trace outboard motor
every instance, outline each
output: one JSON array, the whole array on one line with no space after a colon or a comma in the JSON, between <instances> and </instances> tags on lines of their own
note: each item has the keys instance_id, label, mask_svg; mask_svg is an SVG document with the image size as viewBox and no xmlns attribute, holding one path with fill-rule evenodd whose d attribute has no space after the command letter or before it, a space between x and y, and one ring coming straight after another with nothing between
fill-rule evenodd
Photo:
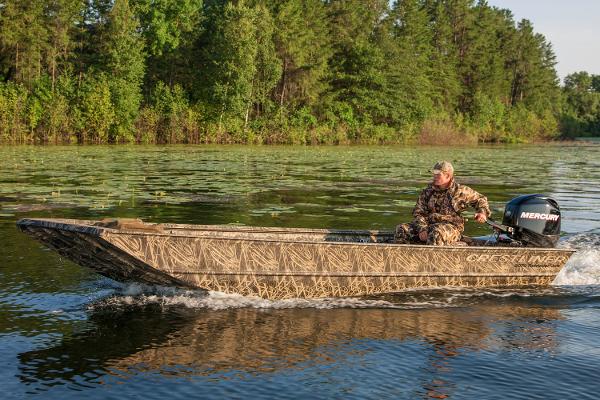
<instances>
[{"instance_id":1,"label":"outboard motor","mask_svg":"<svg viewBox=\"0 0 600 400\"><path fill-rule=\"evenodd\" d=\"M517 197L513 199L506 204L502 225L496 225L500 230L504 231L510 240L520 242L523 246L530 247L545 247L543 248L555 247L559 239L561 222L561 214L557 201L547 196L539 194L531 194Z\"/></svg>"}]
</instances>

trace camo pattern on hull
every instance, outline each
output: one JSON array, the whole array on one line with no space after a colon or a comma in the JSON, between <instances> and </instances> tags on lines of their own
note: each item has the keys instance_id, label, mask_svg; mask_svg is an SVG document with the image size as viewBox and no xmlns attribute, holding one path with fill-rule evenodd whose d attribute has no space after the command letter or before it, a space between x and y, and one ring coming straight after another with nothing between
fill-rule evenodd
<instances>
[{"instance_id":1,"label":"camo pattern on hull","mask_svg":"<svg viewBox=\"0 0 600 400\"><path fill-rule=\"evenodd\" d=\"M362 233L352 241L339 242L338 232L319 230L297 230L249 228L240 229L242 238L235 238L235 227L213 227L209 230L197 229L172 229L159 232L98 227L85 220L76 225L72 221L26 220L19 223L21 228L76 262L119 281L136 280L156 284L172 284L218 291L271 298L358 296L401 291L410 288L548 285L572 254L571 250L494 247L444 247L386 244L393 235L389 232L373 232L369 235ZM361 243L365 237L372 237L371 243ZM343 231L344 239L349 239L348 231ZM219 228L228 233L219 236Z\"/></svg>"},{"instance_id":2,"label":"camo pattern on hull","mask_svg":"<svg viewBox=\"0 0 600 400\"><path fill-rule=\"evenodd\" d=\"M400 292L407 289L420 288L453 287L500 287L513 286L517 287L532 286L548 286L555 276L505 277L349 277L315 276L304 277L294 276L282 276L242 275L221 275L201 274L188 277L182 275L176 276L196 286L226 293L235 293L247 296L257 296L270 299L335 297L346 297Z\"/></svg>"},{"instance_id":3,"label":"camo pattern on hull","mask_svg":"<svg viewBox=\"0 0 600 400\"><path fill-rule=\"evenodd\" d=\"M134 281L157 285L169 286L173 285L185 287L185 283L154 268L113 246L99 237L94 229L86 232L20 225L21 230L34 237L59 254L82 266L89 268L102 275L121 282Z\"/></svg>"}]
</instances>

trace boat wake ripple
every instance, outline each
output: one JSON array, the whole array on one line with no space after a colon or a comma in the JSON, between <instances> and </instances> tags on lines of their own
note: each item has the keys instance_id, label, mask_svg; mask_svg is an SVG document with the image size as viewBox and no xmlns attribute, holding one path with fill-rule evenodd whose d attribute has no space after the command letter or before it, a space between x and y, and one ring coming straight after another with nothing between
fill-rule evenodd
<instances>
[{"instance_id":1,"label":"boat wake ripple","mask_svg":"<svg viewBox=\"0 0 600 400\"><path fill-rule=\"evenodd\" d=\"M518 301L534 302L539 298L553 297L557 299L569 294L558 288L512 289L482 289L440 288L434 290L414 289L403 292L367 298L334 298L273 300L216 292L205 293L198 291L184 290L170 287L150 286L139 284L122 284L115 283L113 295L92 303L89 307L95 310L102 309L155 306L167 309L182 307L184 308L218 310L245 308L263 309L267 310L312 308L313 309L360 308L379 309L432 309L465 307L487 303L494 304Z\"/></svg>"},{"instance_id":2,"label":"boat wake ripple","mask_svg":"<svg viewBox=\"0 0 600 400\"><path fill-rule=\"evenodd\" d=\"M136 283L128 284L122 284L114 283L118 286L113 295L94 303L91 307L95 308L102 307L118 307L156 305L167 307L203 308L214 310L218 310L238 308L275 309L306 308L322 309L343 308L395 308L395 304L385 300L352 298L295 299L275 300L269 300L258 297L245 296L212 291L207 293L201 291L185 290L171 287L151 286Z\"/></svg>"}]
</instances>

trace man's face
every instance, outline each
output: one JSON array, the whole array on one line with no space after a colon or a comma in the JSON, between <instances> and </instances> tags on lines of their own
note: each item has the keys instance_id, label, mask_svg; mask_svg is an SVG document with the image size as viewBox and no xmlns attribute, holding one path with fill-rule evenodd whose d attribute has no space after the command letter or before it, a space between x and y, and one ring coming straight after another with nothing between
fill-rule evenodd
<instances>
[{"instance_id":1,"label":"man's face","mask_svg":"<svg viewBox=\"0 0 600 400\"><path fill-rule=\"evenodd\" d=\"M440 171L439 173L434 173L433 176L433 183L434 185L439 187L443 187L449 183L452 179L452 174L449 173L444 171Z\"/></svg>"}]
</instances>

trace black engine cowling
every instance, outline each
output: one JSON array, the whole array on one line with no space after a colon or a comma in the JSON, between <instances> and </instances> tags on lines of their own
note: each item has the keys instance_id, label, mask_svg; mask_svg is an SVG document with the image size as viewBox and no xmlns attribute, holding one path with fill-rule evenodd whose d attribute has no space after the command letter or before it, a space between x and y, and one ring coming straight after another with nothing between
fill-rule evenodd
<instances>
[{"instance_id":1,"label":"black engine cowling","mask_svg":"<svg viewBox=\"0 0 600 400\"><path fill-rule=\"evenodd\" d=\"M503 220L503 224L511 229L507 233L510 238L530 247L555 247L559 239L561 222L561 214L557 201L547 196L539 194L531 194L517 197L506 204Z\"/></svg>"}]
</instances>

